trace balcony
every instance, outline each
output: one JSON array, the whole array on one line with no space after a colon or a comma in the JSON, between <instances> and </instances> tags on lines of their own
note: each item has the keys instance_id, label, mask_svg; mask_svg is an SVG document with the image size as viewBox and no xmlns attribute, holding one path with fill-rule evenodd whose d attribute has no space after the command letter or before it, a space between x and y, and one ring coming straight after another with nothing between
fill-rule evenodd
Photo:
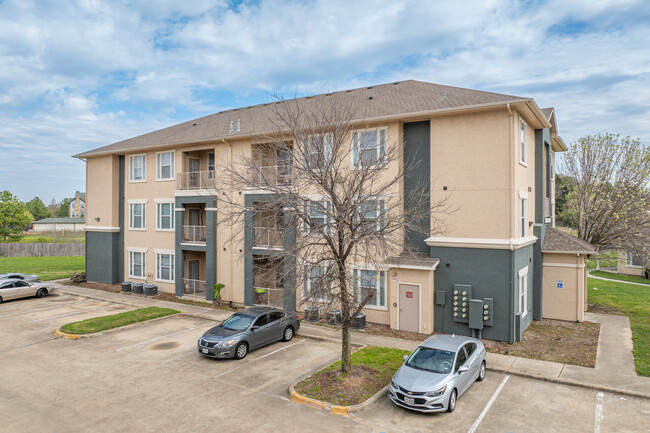
<instances>
[{"instance_id":1,"label":"balcony","mask_svg":"<svg viewBox=\"0 0 650 433\"><path fill-rule=\"evenodd\" d=\"M188 296L200 298L205 299L206 295L206 282L201 280L183 278L183 296Z\"/></svg>"},{"instance_id":2,"label":"balcony","mask_svg":"<svg viewBox=\"0 0 650 433\"><path fill-rule=\"evenodd\" d=\"M204 244L206 243L206 226L190 225L183 225L182 240L183 243Z\"/></svg>"},{"instance_id":3,"label":"balcony","mask_svg":"<svg viewBox=\"0 0 650 433\"><path fill-rule=\"evenodd\" d=\"M250 182L255 185L265 186L264 185L284 186L288 186L292 184L292 166L288 163L281 163L283 164L267 165L256 165L256 167L249 169L248 177Z\"/></svg>"},{"instance_id":4,"label":"balcony","mask_svg":"<svg viewBox=\"0 0 650 433\"><path fill-rule=\"evenodd\" d=\"M209 171L203 171L183 172L177 174L177 190L196 190L207 189L216 190L216 182L214 170L207 170Z\"/></svg>"},{"instance_id":5,"label":"balcony","mask_svg":"<svg viewBox=\"0 0 650 433\"><path fill-rule=\"evenodd\" d=\"M277 228L271 227L254 227L254 247L267 248L283 248L283 231Z\"/></svg>"}]
</instances>

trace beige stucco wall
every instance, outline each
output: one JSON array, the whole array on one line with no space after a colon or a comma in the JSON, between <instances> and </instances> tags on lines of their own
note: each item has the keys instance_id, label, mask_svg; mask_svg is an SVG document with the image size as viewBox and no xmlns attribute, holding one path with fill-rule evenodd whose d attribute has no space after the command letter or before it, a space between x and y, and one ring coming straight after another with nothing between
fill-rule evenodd
<instances>
[{"instance_id":1,"label":"beige stucco wall","mask_svg":"<svg viewBox=\"0 0 650 433\"><path fill-rule=\"evenodd\" d=\"M543 253L543 283L542 292L543 305L542 314L544 318L574 321L583 321L586 307L586 291L587 291L585 274L586 266L586 255L580 255L573 253L562 254L552 253ZM563 289L558 289L555 284L559 280L563 280Z\"/></svg>"},{"instance_id":2,"label":"beige stucco wall","mask_svg":"<svg viewBox=\"0 0 650 433\"><path fill-rule=\"evenodd\" d=\"M390 308L390 327L393 329L399 329L399 284L412 284L420 286L420 332L424 334L429 334L433 332L434 320L434 270L426 270L399 268L390 268L387 273L388 289L388 295L387 304ZM393 307L394 302L398 307Z\"/></svg>"},{"instance_id":3,"label":"beige stucco wall","mask_svg":"<svg viewBox=\"0 0 650 433\"><path fill-rule=\"evenodd\" d=\"M119 220L118 216L119 210L119 157L116 155L89 157L86 162L87 196L86 222L88 226L119 227ZM95 220L99 217L99 221Z\"/></svg>"},{"instance_id":4,"label":"beige stucco wall","mask_svg":"<svg viewBox=\"0 0 650 433\"><path fill-rule=\"evenodd\" d=\"M637 266L627 266L627 252L623 251L618 251L617 268L617 272L630 275L640 276L644 276L644 272L643 267Z\"/></svg>"},{"instance_id":5,"label":"beige stucco wall","mask_svg":"<svg viewBox=\"0 0 650 433\"><path fill-rule=\"evenodd\" d=\"M513 114L514 119L515 135L514 133L515 157L513 163L515 176L514 183L515 210L512 221L512 227L515 230L513 238L517 238L521 237L521 199L527 197L526 222L535 221L535 196L536 192L535 187L535 129L537 125L533 123L533 119L523 117L517 110ZM526 125L526 160L524 164L520 160L520 123L522 120ZM533 235L533 227L526 223L525 232L525 237Z\"/></svg>"}]
</instances>

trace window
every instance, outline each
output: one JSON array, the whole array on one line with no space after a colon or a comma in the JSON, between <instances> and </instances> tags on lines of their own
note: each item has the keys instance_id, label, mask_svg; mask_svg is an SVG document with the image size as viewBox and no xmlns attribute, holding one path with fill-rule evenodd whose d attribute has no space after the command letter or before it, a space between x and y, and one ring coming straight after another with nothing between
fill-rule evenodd
<instances>
[{"instance_id":1,"label":"window","mask_svg":"<svg viewBox=\"0 0 650 433\"><path fill-rule=\"evenodd\" d=\"M458 352L456 360L455 367L454 371L457 372L462 365L467 361L467 356L463 347L462 346Z\"/></svg>"},{"instance_id":2,"label":"window","mask_svg":"<svg viewBox=\"0 0 650 433\"><path fill-rule=\"evenodd\" d=\"M626 262L626 266L631 267L641 267L641 261L636 257L634 257L633 253L632 253L628 251L627 253Z\"/></svg>"},{"instance_id":3,"label":"window","mask_svg":"<svg viewBox=\"0 0 650 433\"><path fill-rule=\"evenodd\" d=\"M384 208L384 201L367 201L360 206L360 229L368 233L375 232L382 229L382 224Z\"/></svg>"},{"instance_id":4,"label":"window","mask_svg":"<svg viewBox=\"0 0 650 433\"><path fill-rule=\"evenodd\" d=\"M521 237L526 237L527 231L527 199L521 199L521 233Z\"/></svg>"},{"instance_id":5,"label":"window","mask_svg":"<svg viewBox=\"0 0 650 433\"><path fill-rule=\"evenodd\" d=\"M332 134L325 134L323 135L314 135L309 137L305 147L305 154L307 161L307 166L311 169L317 169L321 168L322 163L330 161L332 156Z\"/></svg>"},{"instance_id":6,"label":"window","mask_svg":"<svg viewBox=\"0 0 650 433\"><path fill-rule=\"evenodd\" d=\"M269 317L270 317L269 321L272 322L282 319L285 317L285 313L279 312L271 312Z\"/></svg>"},{"instance_id":7,"label":"window","mask_svg":"<svg viewBox=\"0 0 650 433\"><path fill-rule=\"evenodd\" d=\"M129 228L132 230L146 230L145 218L146 208L145 209L146 203L129 203L130 211L130 223Z\"/></svg>"},{"instance_id":8,"label":"window","mask_svg":"<svg viewBox=\"0 0 650 433\"><path fill-rule=\"evenodd\" d=\"M528 308L528 283L528 267L526 267L519 271L518 292L519 293L518 300L518 312L522 318L526 316Z\"/></svg>"},{"instance_id":9,"label":"window","mask_svg":"<svg viewBox=\"0 0 650 433\"><path fill-rule=\"evenodd\" d=\"M317 202L312 202L305 205L305 212L304 231L310 234L315 234L319 231L325 229L328 222L327 219L326 211L329 207L329 202L325 201L315 201Z\"/></svg>"},{"instance_id":10,"label":"window","mask_svg":"<svg viewBox=\"0 0 650 433\"><path fill-rule=\"evenodd\" d=\"M265 325L269 323L268 316L268 314L264 314L264 315L259 317L255 322L253 326L257 326L260 327Z\"/></svg>"},{"instance_id":11,"label":"window","mask_svg":"<svg viewBox=\"0 0 650 433\"><path fill-rule=\"evenodd\" d=\"M526 134L527 126L525 122L521 121L520 122L520 162L525 164L527 155L526 154Z\"/></svg>"},{"instance_id":12,"label":"window","mask_svg":"<svg viewBox=\"0 0 650 433\"><path fill-rule=\"evenodd\" d=\"M129 276L135 278L145 278L145 273L146 269L145 262L145 252L139 251L129 251Z\"/></svg>"},{"instance_id":13,"label":"window","mask_svg":"<svg viewBox=\"0 0 650 433\"><path fill-rule=\"evenodd\" d=\"M21 287L28 287L29 285L30 284L24 281L17 281L15 282L14 283L14 287L18 288Z\"/></svg>"},{"instance_id":14,"label":"window","mask_svg":"<svg viewBox=\"0 0 650 433\"><path fill-rule=\"evenodd\" d=\"M356 270L353 270L357 290L360 302L368 298L368 302L366 303L366 307L377 308L386 308L386 296L385 283L386 275L385 271L372 270L366 269L360 269Z\"/></svg>"},{"instance_id":15,"label":"window","mask_svg":"<svg viewBox=\"0 0 650 433\"><path fill-rule=\"evenodd\" d=\"M157 180L161 180L174 179L175 177L174 166L175 168L175 154L174 150L169 152L163 152L157 153Z\"/></svg>"},{"instance_id":16,"label":"window","mask_svg":"<svg viewBox=\"0 0 650 433\"><path fill-rule=\"evenodd\" d=\"M311 301L320 301L325 302L327 295L326 288L327 290L326 275L323 266L315 265L305 269L307 269L306 288L304 296Z\"/></svg>"},{"instance_id":17,"label":"window","mask_svg":"<svg viewBox=\"0 0 650 433\"><path fill-rule=\"evenodd\" d=\"M157 203L157 230L174 230L174 204L170 202L166 203L160 202L162 203Z\"/></svg>"},{"instance_id":18,"label":"window","mask_svg":"<svg viewBox=\"0 0 650 433\"><path fill-rule=\"evenodd\" d=\"M130 182L142 182L146 180L146 163L145 154L137 155L130 156Z\"/></svg>"},{"instance_id":19,"label":"window","mask_svg":"<svg viewBox=\"0 0 650 433\"><path fill-rule=\"evenodd\" d=\"M469 356L470 358L475 351L477 347L477 344L475 343L469 343L464 346L466 350L468 358Z\"/></svg>"},{"instance_id":20,"label":"window","mask_svg":"<svg viewBox=\"0 0 650 433\"><path fill-rule=\"evenodd\" d=\"M163 281L167 281L171 282L174 281L174 255L166 253L165 254L157 253L156 256L156 280Z\"/></svg>"},{"instance_id":21,"label":"window","mask_svg":"<svg viewBox=\"0 0 650 433\"><path fill-rule=\"evenodd\" d=\"M352 137L353 155L353 167L370 167L375 166L380 163L385 153L386 139L386 128L380 129L358 131L354 132Z\"/></svg>"}]
</instances>

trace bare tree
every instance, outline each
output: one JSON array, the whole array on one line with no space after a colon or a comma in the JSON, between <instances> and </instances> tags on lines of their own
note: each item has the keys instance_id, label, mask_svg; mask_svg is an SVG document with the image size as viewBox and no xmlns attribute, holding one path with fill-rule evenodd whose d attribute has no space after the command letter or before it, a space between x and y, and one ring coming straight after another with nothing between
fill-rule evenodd
<instances>
[{"instance_id":1,"label":"bare tree","mask_svg":"<svg viewBox=\"0 0 650 433\"><path fill-rule=\"evenodd\" d=\"M575 211L578 237L595 245L599 251L624 248L629 244L636 243L635 239L639 233L650 228L650 196L646 189L650 181L650 149L641 143L628 137L622 138L617 134L606 133L580 138L565 155L562 170L570 184L568 204Z\"/></svg>"},{"instance_id":2,"label":"bare tree","mask_svg":"<svg viewBox=\"0 0 650 433\"><path fill-rule=\"evenodd\" d=\"M425 238L443 230L438 216L450 212L445 199L432 200L428 183L417 190L402 192L404 173L423 161L403 162L397 137L389 137L386 129L372 127L358 116L354 106L333 97L323 96L311 99L280 100L274 104L272 124L275 132L253 144L252 152L223 164L220 170L222 177L218 182L221 193L220 223L233 226L232 240L242 235L246 228L254 227L253 241L246 245L247 253L255 245L282 246L282 259L266 259L256 270L256 276L283 285L283 295L296 296L302 305L317 305L327 309L340 309L342 324L342 370L345 374L351 370L351 350L350 331L353 320L368 303L378 303L379 273L353 271L353 266L385 270L384 259L408 251L409 246L404 244L405 230L419 231ZM235 191L255 189L264 191L262 200L247 204ZM422 230L430 224L421 223L430 219L432 230Z\"/></svg>"}]
</instances>

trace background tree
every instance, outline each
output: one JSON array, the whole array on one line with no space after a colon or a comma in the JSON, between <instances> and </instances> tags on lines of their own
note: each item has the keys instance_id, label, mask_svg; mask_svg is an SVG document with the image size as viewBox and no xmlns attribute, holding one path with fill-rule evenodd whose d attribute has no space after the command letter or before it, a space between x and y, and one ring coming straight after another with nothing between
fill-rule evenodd
<instances>
[{"instance_id":1,"label":"background tree","mask_svg":"<svg viewBox=\"0 0 650 433\"><path fill-rule=\"evenodd\" d=\"M276 132L267 137L262 145L254 145L251 153L222 164L218 181L221 207L219 224L227 224L234 228L230 241L243 238L245 227L254 227L253 241L245 245L247 255L256 242L284 245L282 267L256 268L256 275L271 281L281 281L288 296L298 297L299 303L340 309L342 322L342 373L348 373L351 368L350 330L353 318L370 302L377 302L377 277L364 281L364 272L352 272L352 264L361 263L381 270L386 258L400 254L404 249L405 229L420 233L424 238L442 231L437 216L450 212L445 199L431 200L429 183L404 195L400 191L405 171L413 169L417 162L400 162L401 146L376 129L369 129L351 105L347 105L334 98L321 97L306 104L303 99L276 102L272 123ZM245 203L242 195L235 192L251 188L265 191L264 198L255 203ZM422 220L432 220L431 231L423 230ZM284 242L283 237L292 234L296 241Z\"/></svg>"},{"instance_id":2,"label":"background tree","mask_svg":"<svg viewBox=\"0 0 650 433\"><path fill-rule=\"evenodd\" d=\"M645 188L650 184L650 149L629 137L622 138L617 134L606 133L585 136L572 145L564 157L561 167L570 188L566 205L574 209L578 237L592 243L600 250L609 250L624 249L634 242L639 233L650 227L650 196Z\"/></svg>"},{"instance_id":3,"label":"background tree","mask_svg":"<svg viewBox=\"0 0 650 433\"><path fill-rule=\"evenodd\" d=\"M69 205L72 200L68 198L64 198L60 204L58 210L58 217L64 218L69 217Z\"/></svg>"},{"instance_id":4,"label":"background tree","mask_svg":"<svg viewBox=\"0 0 650 433\"><path fill-rule=\"evenodd\" d=\"M41 220L47 218L51 216L51 212L44 204L39 197L36 197L31 200L25 204L28 210L32 215L35 221Z\"/></svg>"},{"instance_id":5,"label":"background tree","mask_svg":"<svg viewBox=\"0 0 650 433\"><path fill-rule=\"evenodd\" d=\"M0 193L0 234L6 242L8 235L19 234L33 221L33 217L28 211L25 205L21 202L7 190L5 190Z\"/></svg>"},{"instance_id":6,"label":"background tree","mask_svg":"<svg viewBox=\"0 0 650 433\"><path fill-rule=\"evenodd\" d=\"M555 206L556 222L565 227L576 228L576 222L575 211L572 206L570 206L568 202L571 191L572 185L569 177L558 173L555 173Z\"/></svg>"}]
</instances>

